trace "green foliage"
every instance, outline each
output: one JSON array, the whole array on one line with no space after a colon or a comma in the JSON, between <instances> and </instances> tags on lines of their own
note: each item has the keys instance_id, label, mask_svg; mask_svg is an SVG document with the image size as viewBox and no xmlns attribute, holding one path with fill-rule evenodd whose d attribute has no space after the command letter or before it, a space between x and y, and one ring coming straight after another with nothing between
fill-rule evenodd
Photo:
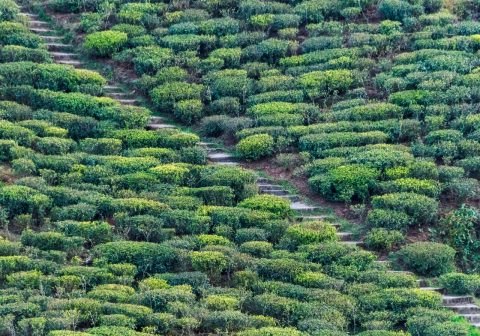
<instances>
[{"instance_id":1,"label":"green foliage","mask_svg":"<svg viewBox=\"0 0 480 336\"><path fill-rule=\"evenodd\" d=\"M354 82L354 78L353 73L349 70L329 70L325 71L316 71L302 75L299 80L299 84L304 90L310 99L314 101L322 99L326 99L329 95L336 94L341 94L351 87Z\"/></svg>"},{"instance_id":2,"label":"green foliage","mask_svg":"<svg viewBox=\"0 0 480 336\"><path fill-rule=\"evenodd\" d=\"M452 273L443 274L439 279L439 282L443 288L445 288L448 293L460 295L467 295L465 294L475 295L480 289L480 277L474 274Z\"/></svg>"},{"instance_id":3,"label":"green foliage","mask_svg":"<svg viewBox=\"0 0 480 336\"><path fill-rule=\"evenodd\" d=\"M176 254L174 249L166 245L145 242L123 241L118 241L97 245L94 249L94 253L99 257L111 263L127 262L137 266L139 274L154 271L155 272L163 272L171 269L176 259Z\"/></svg>"},{"instance_id":4,"label":"green foliage","mask_svg":"<svg viewBox=\"0 0 480 336\"><path fill-rule=\"evenodd\" d=\"M409 269L421 275L437 276L446 273L453 271L455 268L455 250L450 246L438 243L428 242L417 242L405 246L397 252L395 254L397 261Z\"/></svg>"},{"instance_id":5,"label":"green foliage","mask_svg":"<svg viewBox=\"0 0 480 336\"><path fill-rule=\"evenodd\" d=\"M274 145L274 139L270 135L266 134L259 134L247 137L243 139L237 144L236 148L240 155L250 161L254 161L263 158L272 154Z\"/></svg>"},{"instance_id":6,"label":"green foliage","mask_svg":"<svg viewBox=\"0 0 480 336\"><path fill-rule=\"evenodd\" d=\"M128 39L128 35L125 33L117 31L109 30L110 31L105 31L93 33L86 36L84 46L83 46L88 53L95 56L106 57L111 55L119 50L126 43Z\"/></svg>"},{"instance_id":7,"label":"green foliage","mask_svg":"<svg viewBox=\"0 0 480 336\"><path fill-rule=\"evenodd\" d=\"M478 268L478 263L477 252L480 245L476 232L476 228L478 221L478 214L476 209L463 204L460 208L450 213L440 221L440 232L446 243L454 248L457 252L457 259L459 264L462 269L469 272L474 271Z\"/></svg>"},{"instance_id":8,"label":"green foliage","mask_svg":"<svg viewBox=\"0 0 480 336\"><path fill-rule=\"evenodd\" d=\"M328 241L336 241L336 231L335 227L330 224L326 222L316 221L308 221L308 222L297 224L292 225L288 227L285 233L284 238L287 244L292 245L295 247L301 245L305 245L325 242Z\"/></svg>"},{"instance_id":9,"label":"green foliage","mask_svg":"<svg viewBox=\"0 0 480 336\"><path fill-rule=\"evenodd\" d=\"M214 278L219 276L222 271L227 267L227 257L223 253L215 251L203 251L197 252L195 251L190 253L191 262L194 269L199 271L203 271L210 275L210 277Z\"/></svg>"},{"instance_id":10,"label":"green foliage","mask_svg":"<svg viewBox=\"0 0 480 336\"><path fill-rule=\"evenodd\" d=\"M398 246L404 242L405 238L401 231L393 230L388 230L381 228L377 228L372 230L365 236L364 241L365 245L370 249L380 251L384 251L389 252L394 248L392 247Z\"/></svg>"},{"instance_id":11,"label":"green foliage","mask_svg":"<svg viewBox=\"0 0 480 336\"><path fill-rule=\"evenodd\" d=\"M350 202L354 199L365 201L375 186L380 173L376 170L362 165L344 165L330 170L326 174L315 176L309 179L309 184L312 189L329 199L339 201Z\"/></svg>"},{"instance_id":12,"label":"green foliage","mask_svg":"<svg viewBox=\"0 0 480 336\"><path fill-rule=\"evenodd\" d=\"M267 211L272 213L282 218L284 218L290 214L290 203L289 201L276 196L270 195L257 195L246 199L239 203L239 206L245 208L254 210Z\"/></svg>"},{"instance_id":13,"label":"green foliage","mask_svg":"<svg viewBox=\"0 0 480 336\"><path fill-rule=\"evenodd\" d=\"M438 204L434 199L421 195L413 193L399 192L401 193L393 193L380 196L376 196L372 198L372 205L374 209L379 209L399 211L406 213L417 225L433 222L436 218L436 214L438 209Z\"/></svg>"}]
</instances>

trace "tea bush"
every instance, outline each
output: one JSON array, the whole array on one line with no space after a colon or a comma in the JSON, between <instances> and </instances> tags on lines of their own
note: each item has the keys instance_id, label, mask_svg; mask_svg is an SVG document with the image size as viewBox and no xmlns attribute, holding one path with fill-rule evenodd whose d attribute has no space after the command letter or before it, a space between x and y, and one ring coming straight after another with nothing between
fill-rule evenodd
<instances>
[{"instance_id":1,"label":"tea bush","mask_svg":"<svg viewBox=\"0 0 480 336\"><path fill-rule=\"evenodd\" d=\"M428 242L419 242L406 245L395 254L397 260L411 270L419 274L424 275L436 276L453 271L455 268L454 256L455 258L455 250L450 246L438 243Z\"/></svg>"},{"instance_id":2,"label":"tea bush","mask_svg":"<svg viewBox=\"0 0 480 336\"><path fill-rule=\"evenodd\" d=\"M105 57L110 56L115 52L116 52L128 41L128 36L125 32L113 31L96 32L86 36L85 41L84 47L87 52L95 56Z\"/></svg>"}]
</instances>

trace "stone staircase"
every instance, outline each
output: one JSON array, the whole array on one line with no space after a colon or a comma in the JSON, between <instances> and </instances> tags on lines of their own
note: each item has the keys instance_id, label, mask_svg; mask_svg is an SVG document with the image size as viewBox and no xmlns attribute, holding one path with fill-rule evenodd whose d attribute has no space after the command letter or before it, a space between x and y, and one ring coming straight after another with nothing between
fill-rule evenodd
<instances>
[{"instance_id":1,"label":"stone staircase","mask_svg":"<svg viewBox=\"0 0 480 336\"><path fill-rule=\"evenodd\" d=\"M75 46L68 43L63 43L63 37L55 34L57 33L51 28L48 22L40 20L38 15L30 13L24 8L22 7L22 13L28 20L29 29L44 39L46 48L53 59L55 63L69 65L79 68L83 68L86 64L80 58L80 54L75 52ZM126 92L119 86L114 83L109 83L103 87L104 96L117 100L119 103L127 105L138 105L139 103L135 95L135 91ZM155 130L166 128L175 128L175 126L170 124L164 123L161 117L151 117L146 129Z\"/></svg>"},{"instance_id":2,"label":"stone staircase","mask_svg":"<svg viewBox=\"0 0 480 336\"><path fill-rule=\"evenodd\" d=\"M450 295L443 295L442 298L444 307L449 309L453 311L460 316L464 317L469 323L478 328L480 328L480 307L474 301L474 297L469 295L456 296ZM441 288L435 288L423 286L419 289L439 292L443 294L444 290Z\"/></svg>"}]
</instances>

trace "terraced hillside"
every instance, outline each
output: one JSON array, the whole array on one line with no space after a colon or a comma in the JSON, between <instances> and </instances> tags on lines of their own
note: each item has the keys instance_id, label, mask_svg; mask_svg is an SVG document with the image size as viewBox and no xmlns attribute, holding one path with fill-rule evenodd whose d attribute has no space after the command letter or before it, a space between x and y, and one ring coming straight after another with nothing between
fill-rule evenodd
<instances>
[{"instance_id":1,"label":"terraced hillside","mask_svg":"<svg viewBox=\"0 0 480 336\"><path fill-rule=\"evenodd\" d=\"M47 3L0 1L0 146L1 150L0 221L0 335L70 336L179 335L300 336L447 336L479 335L480 309L475 302L480 280L476 274L454 273L457 269L472 273L477 270L476 210L472 207L478 181L474 178L476 141L474 136L476 39L475 7L461 7L461 2L349 1L195 1L153 2L60 0ZM294 172L299 180L310 174L311 188L330 200L353 203L356 213L367 214L365 226L338 218L330 208L316 204L276 179L241 167L245 160L253 161L277 154L264 165L301 167ZM405 243L405 231L417 238L432 238L438 242ZM212 136L236 145L236 153L227 152ZM469 100L452 98L457 91L468 92ZM436 222L448 207L456 209ZM418 236L418 227L431 234ZM450 40L443 38L455 34L463 36ZM190 132L178 125L192 125Z\"/></svg>"}]
</instances>

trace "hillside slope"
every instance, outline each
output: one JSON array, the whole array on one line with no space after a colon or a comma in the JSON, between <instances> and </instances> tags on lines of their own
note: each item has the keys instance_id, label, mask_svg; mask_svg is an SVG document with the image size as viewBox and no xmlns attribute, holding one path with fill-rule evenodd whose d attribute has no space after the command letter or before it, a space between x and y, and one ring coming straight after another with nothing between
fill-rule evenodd
<instances>
[{"instance_id":1,"label":"hillside slope","mask_svg":"<svg viewBox=\"0 0 480 336\"><path fill-rule=\"evenodd\" d=\"M0 145L6 175L0 189L1 220L5 239L0 240L0 333L7 335L163 335L330 336L479 335L473 324L480 323L480 308L473 303L479 283L478 276L453 273L456 266L474 272L476 210L463 206L442 221L436 237L444 239L457 249L438 243L403 244L407 227L433 228L448 199L451 206L473 198L477 180L465 176L474 173L475 129L458 129L459 118L475 120L475 24L465 17L476 8L448 7L458 18L440 10L442 2L341 2L182 1L169 3L74 1L23 4L22 13L12 0L0 0ZM367 227L375 227L361 242L343 228L353 228L326 208L313 205L271 179L239 166L240 158L256 160L274 153L295 152L270 161L302 166L314 190L335 201L366 202ZM424 35L436 21L451 25L448 34L463 26L462 53L435 45L416 54L406 53L418 39L411 31L422 28L423 41L435 41ZM207 136L220 136L228 145L239 140L238 158L169 122L170 116ZM460 111L430 129L432 111ZM405 267L415 272L392 271L384 256L393 249L391 263L398 269ZM89 68L112 67L109 80ZM152 100L154 117L147 101L128 88L134 86ZM469 100L454 100L452 91L468 92ZM430 107L435 100L446 90L443 106ZM456 148L450 157L438 148ZM468 169L461 170L464 160L473 160ZM387 15L398 22L382 20Z\"/></svg>"}]
</instances>

